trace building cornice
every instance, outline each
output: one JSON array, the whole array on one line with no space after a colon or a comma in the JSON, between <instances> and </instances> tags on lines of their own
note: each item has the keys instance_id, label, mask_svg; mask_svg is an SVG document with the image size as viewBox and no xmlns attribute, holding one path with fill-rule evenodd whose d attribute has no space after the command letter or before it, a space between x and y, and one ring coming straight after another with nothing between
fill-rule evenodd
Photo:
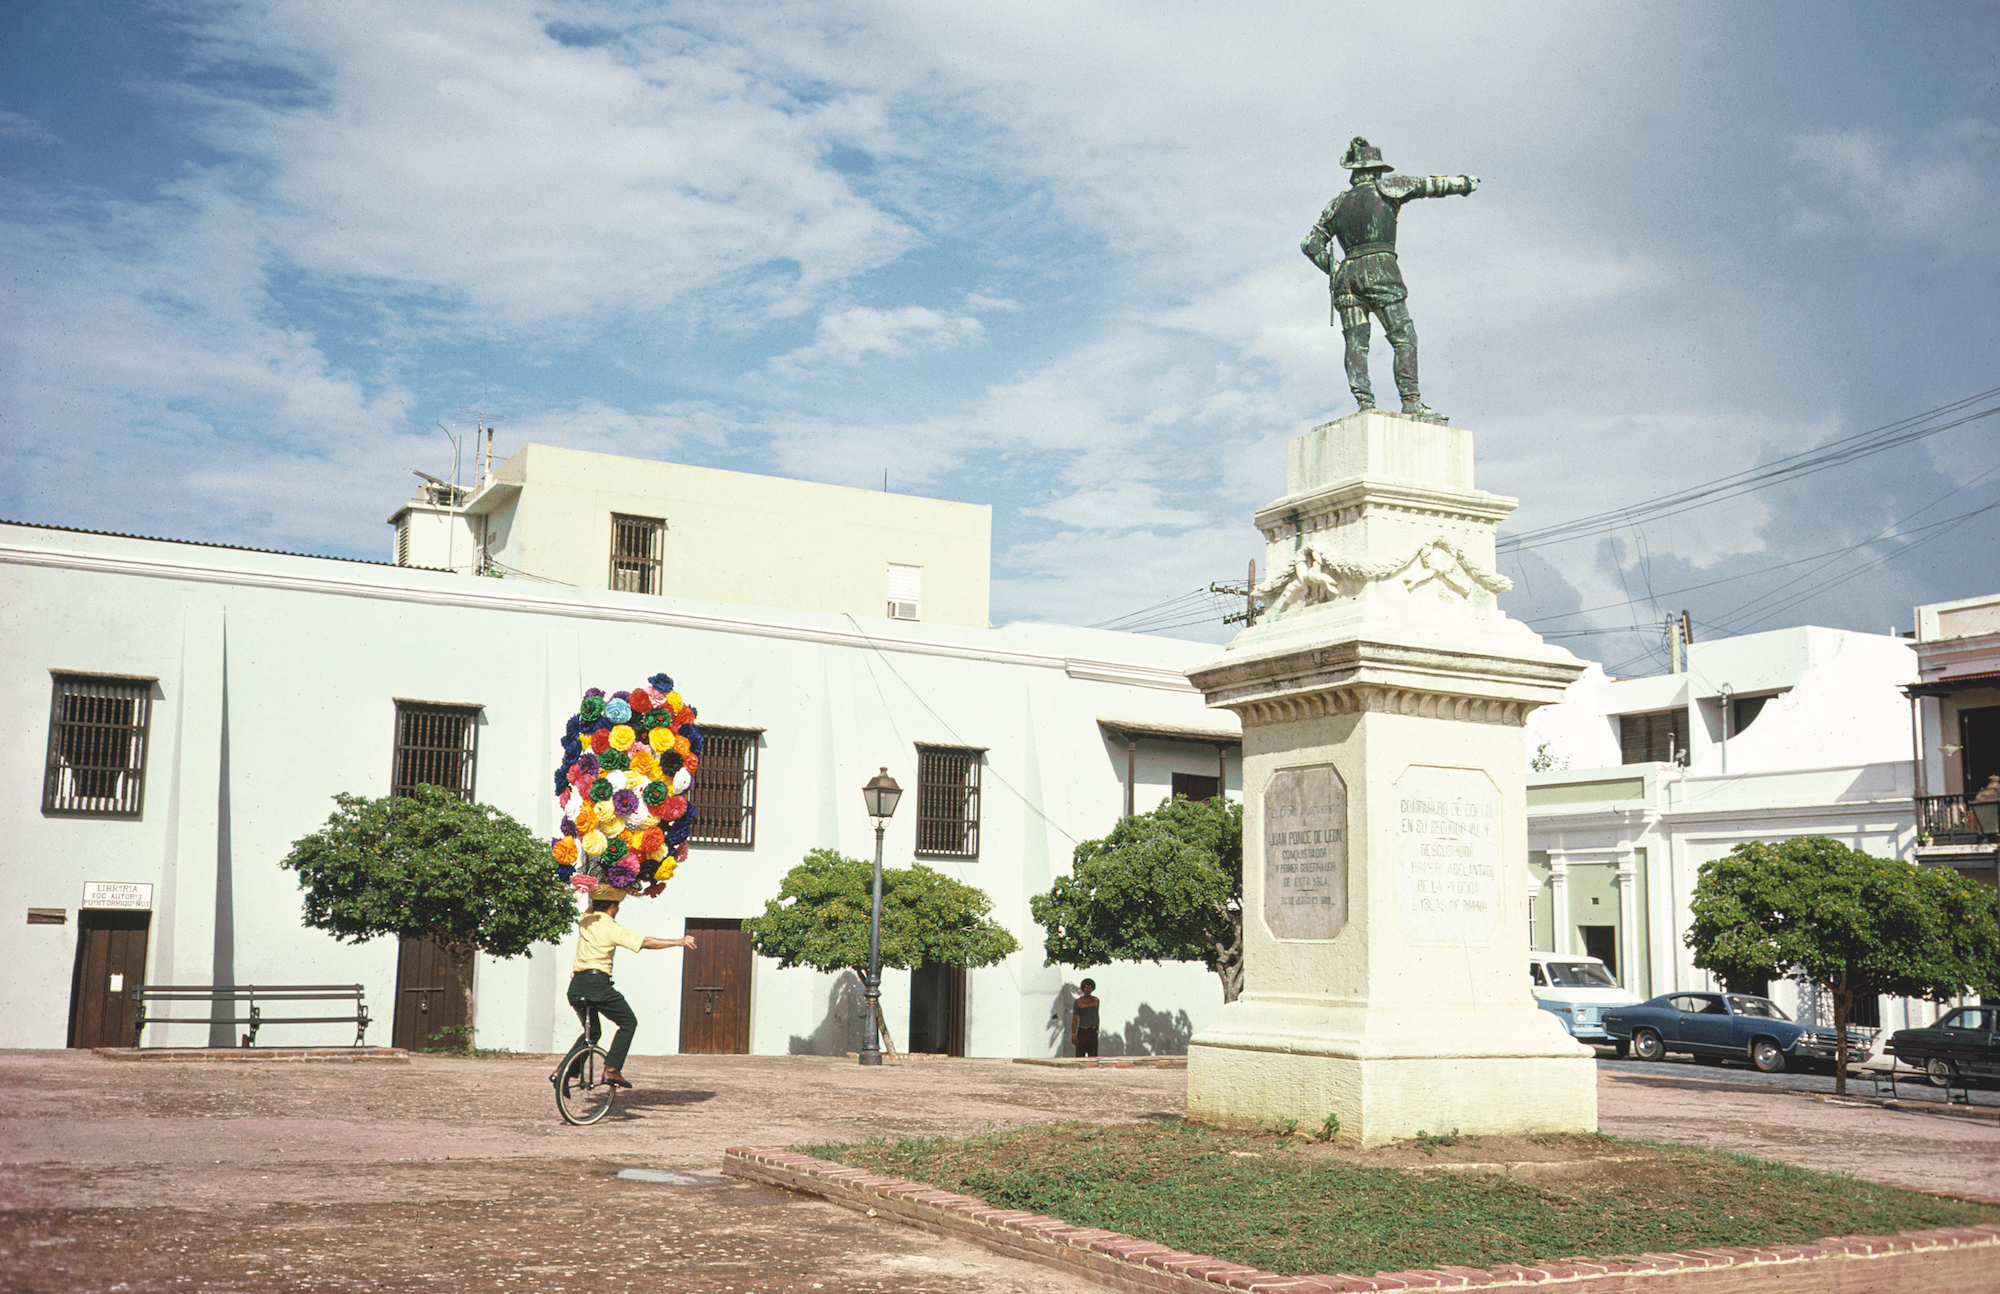
<instances>
[{"instance_id":1,"label":"building cornice","mask_svg":"<svg viewBox=\"0 0 2000 1294\"><path fill-rule=\"evenodd\" d=\"M1196 691L1182 671L1143 663L986 647L686 609L667 604L649 606L638 600L642 595L603 593L564 585L562 593L526 592L508 582L386 566L376 578L296 572L0 543L0 564L117 576L266 589L290 592L694 630L1060 671L1072 678L1192 694ZM463 580L464 587L451 587L446 582Z\"/></svg>"}]
</instances>

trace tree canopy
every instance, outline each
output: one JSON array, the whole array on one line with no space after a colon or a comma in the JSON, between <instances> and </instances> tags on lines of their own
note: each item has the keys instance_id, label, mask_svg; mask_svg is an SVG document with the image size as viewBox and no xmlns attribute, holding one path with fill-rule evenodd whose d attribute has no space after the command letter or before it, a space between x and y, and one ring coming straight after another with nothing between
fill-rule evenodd
<instances>
[{"instance_id":1,"label":"tree canopy","mask_svg":"<svg viewBox=\"0 0 2000 1294\"><path fill-rule=\"evenodd\" d=\"M823 971L853 970L866 973L874 864L827 849L814 849L784 876L777 896L766 903L763 914L742 923L757 953L777 959L782 967L804 966ZM993 903L984 892L919 863L909 868L884 868L880 947L882 965L909 969L933 962L970 968L991 965L1020 949L1013 935L988 916Z\"/></svg>"},{"instance_id":2,"label":"tree canopy","mask_svg":"<svg viewBox=\"0 0 2000 1294\"><path fill-rule=\"evenodd\" d=\"M1106 838L1083 842L1074 851L1071 875L1057 878L1049 893L1032 897L1030 911L1045 931L1045 964L1087 968L1118 960L1201 961L1221 979L1225 1001L1234 1001L1242 990L1242 889L1243 885L1242 806L1219 799L1199 802L1177 797L1146 813L1121 818Z\"/></svg>"},{"instance_id":3,"label":"tree canopy","mask_svg":"<svg viewBox=\"0 0 2000 1294\"><path fill-rule=\"evenodd\" d=\"M575 926L576 906L570 889L557 880L547 847L522 824L493 806L467 803L442 787L418 786L410 796L370 799L342 793L333 797L338 807L318 832L296 841L280 867L296 872L304 897L305 923L354 944L384 935L435 940L459 967L470 1021L471 958L479 950L504 959L520 955L537 943L557 943Z\"/></svg>"},{"instance_id":4,"label":"tree canopy","mask_svg":"<svg viewBox=\"0 0 2000 1294\"><path fill-rule=\"evenodd\" d=\"M1827 838L1807 836L1776 843L1750 842L1737 845L1728 856L1703 864L1690 904L1693 920L1684 940L1694 952L1694 963L1727 981L1801 975L1830 990L1839 1037L1838 1090L1844 1091L1847 1023L1856 997L1886 995L1944 1000L1974 989L1990 994L2000 987L2000 935L1989 891L1948 868L1927 868L1868 855Z\"/></svg>"}]
</instances>

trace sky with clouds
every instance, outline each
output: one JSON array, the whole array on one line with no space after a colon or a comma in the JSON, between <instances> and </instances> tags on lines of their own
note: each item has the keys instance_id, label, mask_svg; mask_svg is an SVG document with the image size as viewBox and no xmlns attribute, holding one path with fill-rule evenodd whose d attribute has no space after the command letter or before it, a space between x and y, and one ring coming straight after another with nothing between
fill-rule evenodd
<instances>
[{"instance_id":1,"label":"sky with clouds","mask_svg":"<svg viewBox=\"0 0 2000 1294\"><path fill-rule=\"evenodd\" d=\"M496 420L502 454L528 441L880 488L994 505L994 619L1139 624L1221 642L1207 583L1239 579L1262 545L1248 518L1283 490L1283 441L1350 408L1321 276L1296 245L1345 176L1335 164L1349 135L1364 134L1403 172L1480 174L1478 193L1406 208L1400 236L1429 402L1478 434L1480 486L1521 498L1503 559L1510 612L1623 674L1661 669L1660 618L1688 607L1704 637L1800 623L1906 629L1912 604L2000 590L2000 429L1994 291L2000 240L2000 9L1972 5L971 3L522 3L474 0L141 4L14 0L0 18L0 515L19 520L380 558L413 467L448 476L454 435ZM1838 456L1755 489L1536 540L1551 525L1656 501L1793 456L1874 446L1868 434L1913 420L1891 449ZM1376 388L1394 390L1378 333Z\"/></svg>"}]
</instances>

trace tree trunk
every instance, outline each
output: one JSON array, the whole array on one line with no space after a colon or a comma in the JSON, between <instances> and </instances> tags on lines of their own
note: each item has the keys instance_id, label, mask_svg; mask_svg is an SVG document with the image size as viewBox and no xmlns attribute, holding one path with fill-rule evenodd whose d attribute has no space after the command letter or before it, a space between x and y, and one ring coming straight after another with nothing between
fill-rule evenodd
<instances>
[{"instance_id":1,"label":"tree trunk","mask_svg":"<svg viewBox=\"0 0 2000 1294\"><path fill-rule=\"evenodd\" d=\"M1847 1022L1850 1016L1853 997L1853 989L1848 971L1843 970L1835 982L1833 995L1834 1007L1834 1025L1836 1033L1836 1059L1835 1096L1846 1095L1846 1072L1848 1053Z\"/></svg>"},{"instance_id":2,"label":"tree trunk","mask_svg":"<svg viewBox=\"0 0 2000 1294\"><path fill-rule=\"evenodd\" d=\"M457 976L462 999L463 1037L457 1042L468 1054L473 1049L475 1035L474 1018L473 969L476 946L465 940L440 940L441 945L451 959Z\"/></svg>"},{"instance_id":3,"label":"tree trunk","mask_svg":"<svg viewBox=\"0 0 2000 1294\"><path fill-rule=\"evenodd\" d=\"M1215 971L1221 981L1225 1004L1237 1001L1244 987L1244 947L1241 910L1229 914L1233 923L1229 942L1217 941L1214 946L1216 953Z\"/></svg>"}]
</instances>

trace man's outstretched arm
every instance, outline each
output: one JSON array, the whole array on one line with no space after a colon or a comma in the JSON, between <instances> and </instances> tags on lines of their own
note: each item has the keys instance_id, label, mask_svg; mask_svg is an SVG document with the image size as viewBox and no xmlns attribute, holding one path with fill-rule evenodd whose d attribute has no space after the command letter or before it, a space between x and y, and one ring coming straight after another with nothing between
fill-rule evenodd
<instances>
[{"instance_id":1,"label":"man's outstretched arm","mask_svg":"<svg viewBox=\"0 0 2000 1294\"><path fill-rule=\"evenodd\" d=\"M1377 189L1388 199L1399 204L1413 199L1470 195L1481 183L1478 176L1456 175L1413 176L1396 174L1383 177L1377 182Z\"/></svg>"},{"instance_id":2,"label":"man's outstretched arm","mask_svg":"<svg viewBox=\"0 0 2000 1294\"><path fill-rule=\"evenodd\" d=\"M668 939L647 936L642 938L641 950L662 949L679 947L689 949L693 949L696 945L695 939L691 936Z\"/></svg>"}]
</instances>

